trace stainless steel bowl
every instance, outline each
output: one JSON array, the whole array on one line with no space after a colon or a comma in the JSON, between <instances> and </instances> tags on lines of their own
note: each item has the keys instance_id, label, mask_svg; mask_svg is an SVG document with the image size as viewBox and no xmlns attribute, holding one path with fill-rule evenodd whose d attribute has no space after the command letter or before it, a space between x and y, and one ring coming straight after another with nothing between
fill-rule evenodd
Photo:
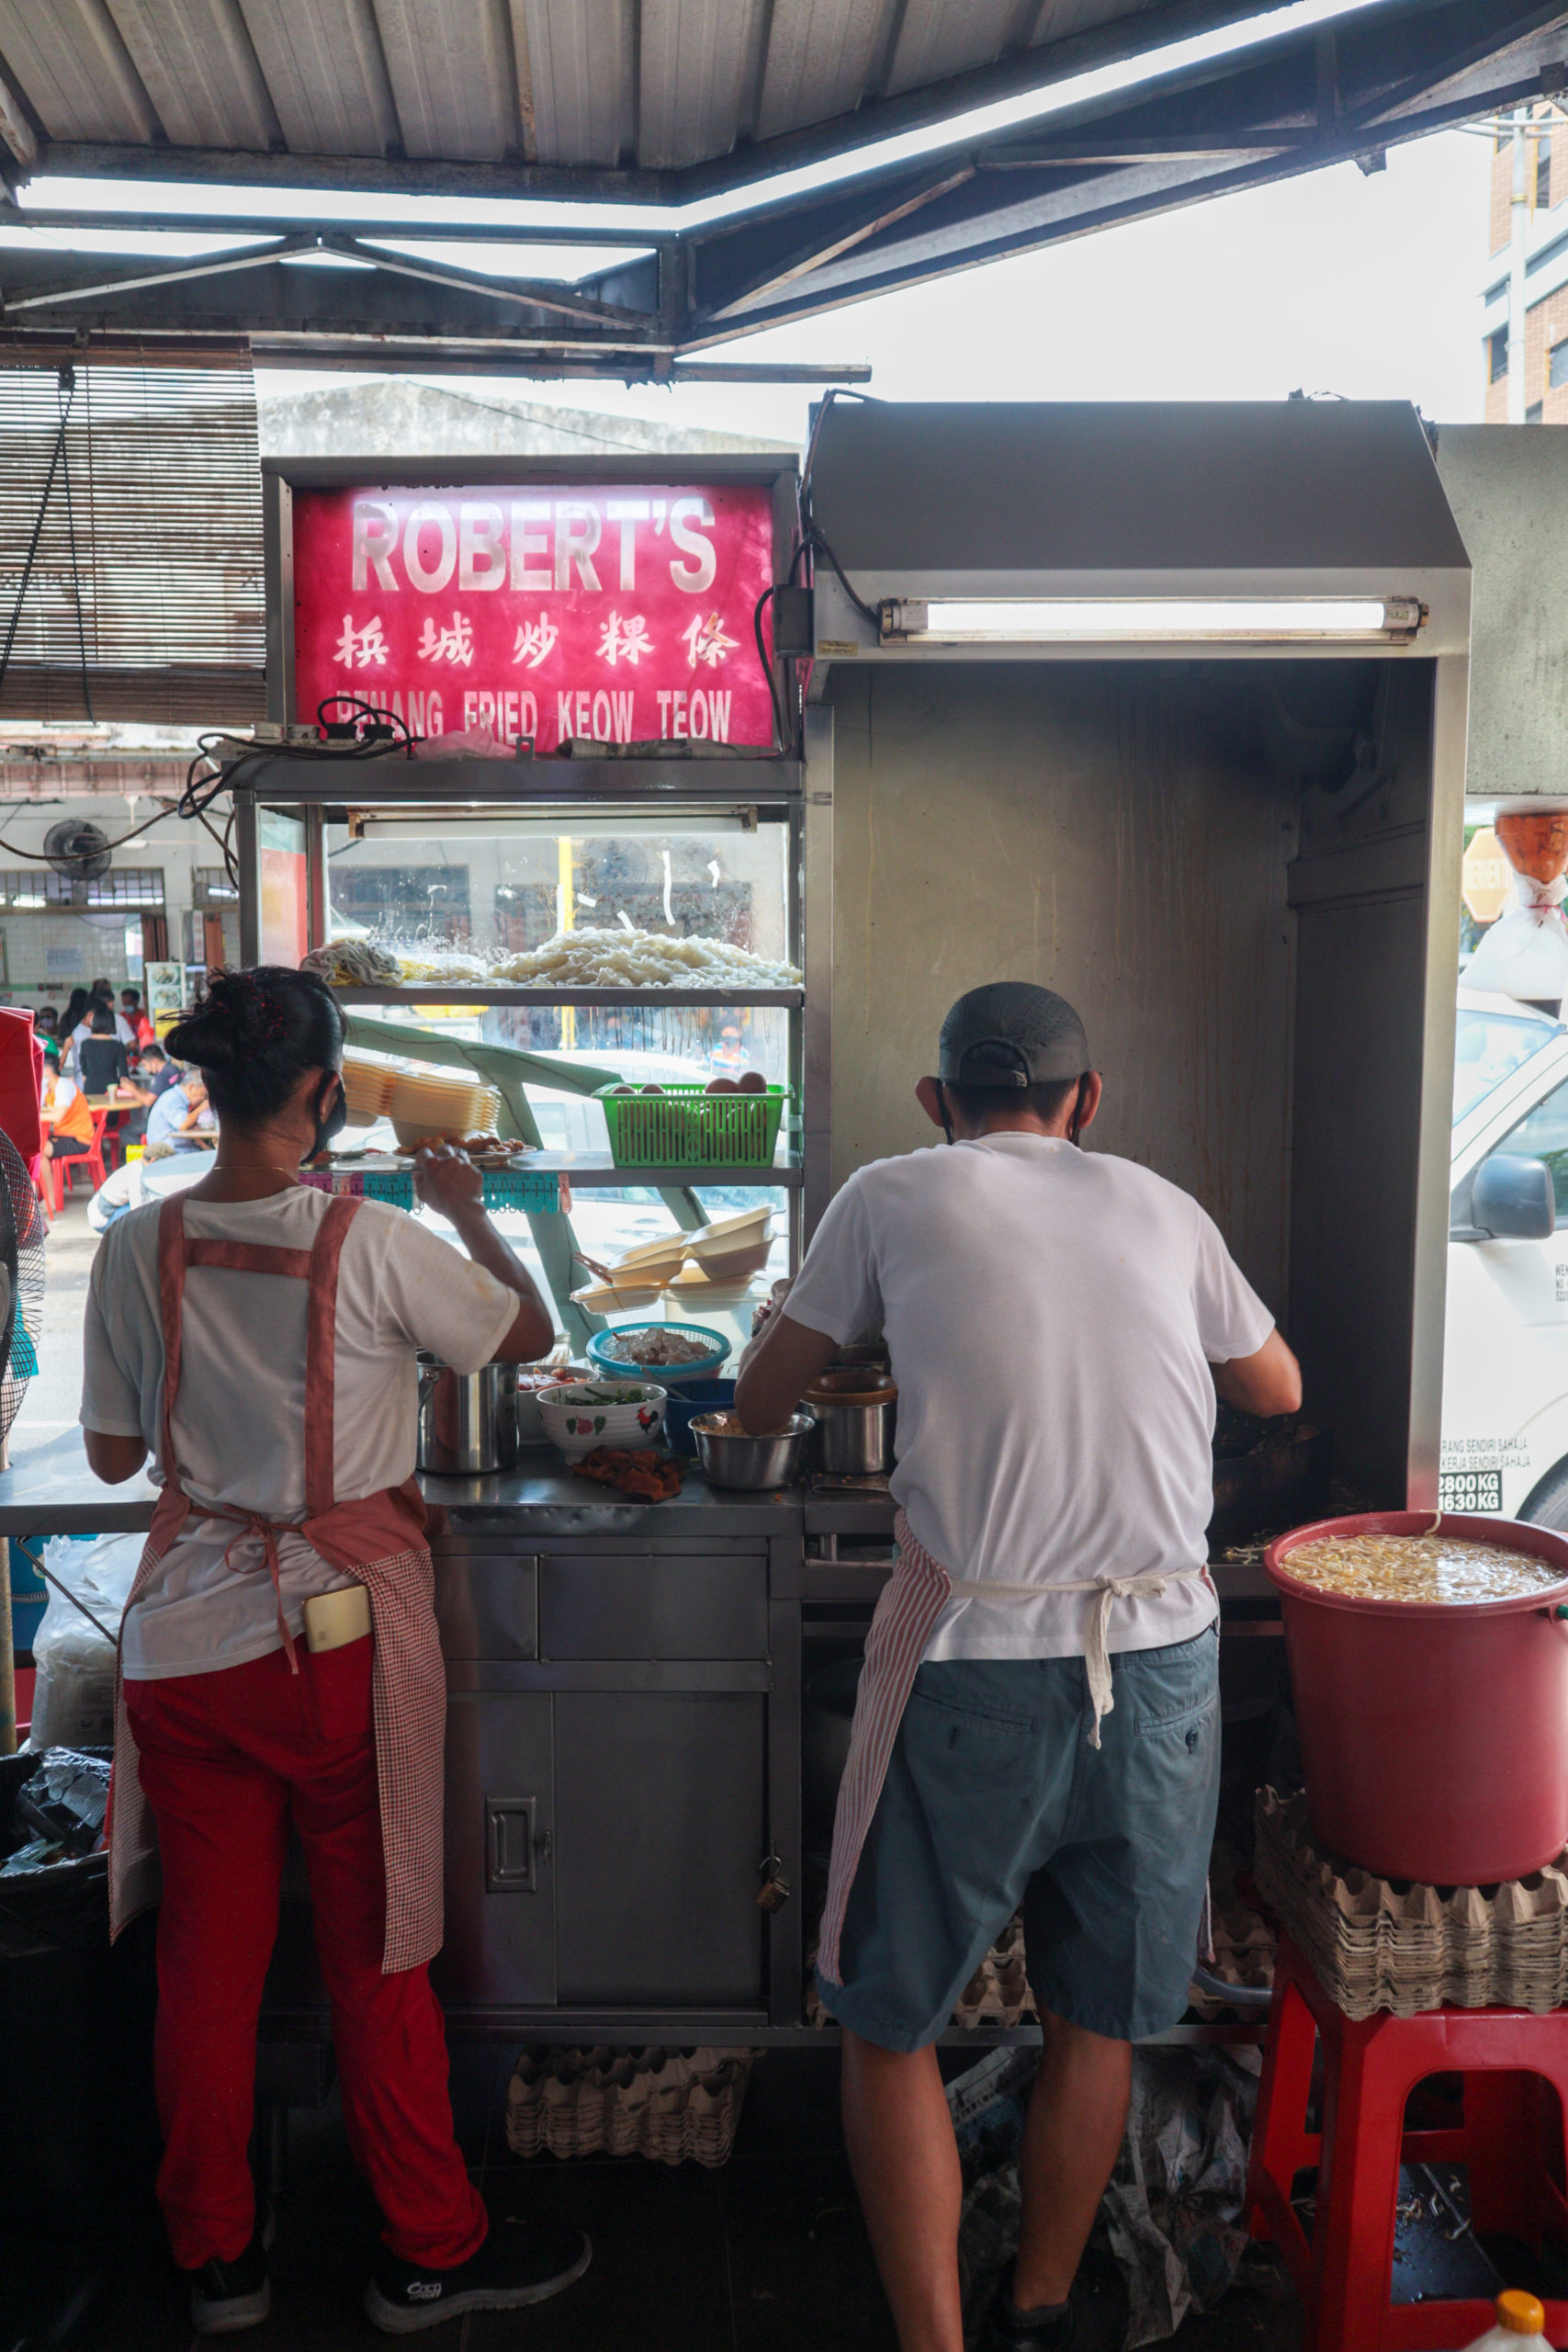
<instances>
[{"instance_id":1,"label":"stainless steel bowl","mask_svg":"<svg viewBox=\"0 0 1568 2352\"><path fill-rule=\"evenodd\" d=\"M720 1433L705 1429L705 1416L694 1417L691 1428L703 1473L711 1485L754 1491L769 1489L795 1482L801 1475L806 1449L815 1424L812 1415L797 1411L781 1431L761 1436Z\"/></svg>"}]
</instances>

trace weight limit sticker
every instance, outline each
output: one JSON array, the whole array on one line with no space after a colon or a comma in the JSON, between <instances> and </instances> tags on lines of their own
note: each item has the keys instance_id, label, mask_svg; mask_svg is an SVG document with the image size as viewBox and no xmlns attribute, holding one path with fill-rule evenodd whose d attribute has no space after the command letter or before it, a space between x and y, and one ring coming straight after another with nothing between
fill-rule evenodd
<instances>
[{"instance_id":1,"label":"weight limit sticker","mask_svg":"<svg viewBox=\"0 0 1568 2352\"><path fill-rule=\"evenodd\" d=\"M1440 1510L1460 1513L1500 1512L1502 1506L1501 1473L1497 1471L1443 1473L1439 1477L1438 1507Z\"/></svg>"}]
</instances>

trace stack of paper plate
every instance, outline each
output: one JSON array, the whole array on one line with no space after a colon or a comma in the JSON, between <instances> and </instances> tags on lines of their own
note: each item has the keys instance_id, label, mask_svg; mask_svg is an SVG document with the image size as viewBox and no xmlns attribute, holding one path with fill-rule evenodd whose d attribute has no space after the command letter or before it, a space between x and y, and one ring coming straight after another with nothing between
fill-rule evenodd
<instances>
[{"instance_id":1,"label":"stack of paper plate","mask_svg":"<svg viewBox=\"0 0 1568 2352\"><path fill-rule=\"evenodd\" d=\"M343 1074L349 1121L355 1126L367 1126L389 1114L391 1090L397 1072L390 1064L376 1062L351 1051L344 1055Z\"/></svg>"},{"instance_id":2,"label":"stack of paper plate","mask_svg":"<svg viewBox=\"0 0 1568 2352\"><path fill-rule=\"evenodd\" d=\"M387 1108L400 1143L410 1144L428 1136L441 1134L464 1135L493 1132L500 1109L499 1092L471 1079L423 1069L394 1072Z\"/></svg>"}]
</instances>

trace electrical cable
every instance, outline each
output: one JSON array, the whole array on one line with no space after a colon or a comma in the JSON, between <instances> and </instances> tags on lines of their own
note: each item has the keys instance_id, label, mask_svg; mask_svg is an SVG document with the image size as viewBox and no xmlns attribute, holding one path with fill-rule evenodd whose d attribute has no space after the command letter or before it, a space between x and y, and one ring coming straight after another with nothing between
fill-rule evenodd
<instances>
[{"instance_id":1,"label":"electrical cable","mask_svg":"<svg viewBox=\"0 0 1568 2352\"><path fill-rule=\"evenodd\" d=\"M767 650L762 629L763 614L776 594L776 583L768 587L757 601L753 615L753 627L758 656L769 690L776 739L782 751L793 739L793 730L788 727L774 671Z\"/></svg>"},{"instance_id":2,"label":"electrical cable","mask_svg":"<svg viewBox=\"0 0 1568 2352\"><path fill-rule=\"evenodd\" d=\"M67 392L22 572L21 580L6 628L5 642L0 651L0 697L2 697L26 596L29 585L56 474L64 445L66 425L74 394L74 371L68 367L59 370L59 386Z\"/></svg>"},{"instance_id":3,"label":"electrical cable","mask_svg":"<svg viewBox=\"0 0 1568 2352\"><path fill-rule=\"evenodd\" d=\"M152 815L104 846L110 851L117 849L171 815L177 813L177 803L161 802ZM33 852L9 842L0 836L0 850L28 861L55 865L56 858L44 852Z\"/></svg>"}]
</instances>

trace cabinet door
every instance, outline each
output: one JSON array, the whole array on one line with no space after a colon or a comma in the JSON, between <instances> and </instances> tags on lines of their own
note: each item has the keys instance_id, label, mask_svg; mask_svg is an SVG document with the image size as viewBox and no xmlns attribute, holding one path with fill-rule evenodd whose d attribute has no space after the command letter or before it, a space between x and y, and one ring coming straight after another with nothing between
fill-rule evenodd
<instances>
[{"instance_id":1,"label":"cabinet door","mask_svg":"<svg viewBox=\"0 0 1568 2352\"><path fill-rule=\"evenodd\" d=\"M765 1850L764 1697L754 1693L557 1692L555 1700L558 1803L555 1860L559 1999L566 2005L759 2006L762 1996L762 1914L757 1906L758 1868Z\"/></svg>"},{"instance_id":2,"label":"cabinet door","mask_svg":"<svg viewBox=\"0 0 1568 2352\"><path fill-rule=\"evenodd\" d=\"M550 1852L554 1795L550 1695L545 1692L469 1691L449 1690L446 1736L445 1831L446 1940L432 1974L439 1995L446 2004L553 2004L556 1998L553 1873Z\"/></svg>"}]
</instances>

